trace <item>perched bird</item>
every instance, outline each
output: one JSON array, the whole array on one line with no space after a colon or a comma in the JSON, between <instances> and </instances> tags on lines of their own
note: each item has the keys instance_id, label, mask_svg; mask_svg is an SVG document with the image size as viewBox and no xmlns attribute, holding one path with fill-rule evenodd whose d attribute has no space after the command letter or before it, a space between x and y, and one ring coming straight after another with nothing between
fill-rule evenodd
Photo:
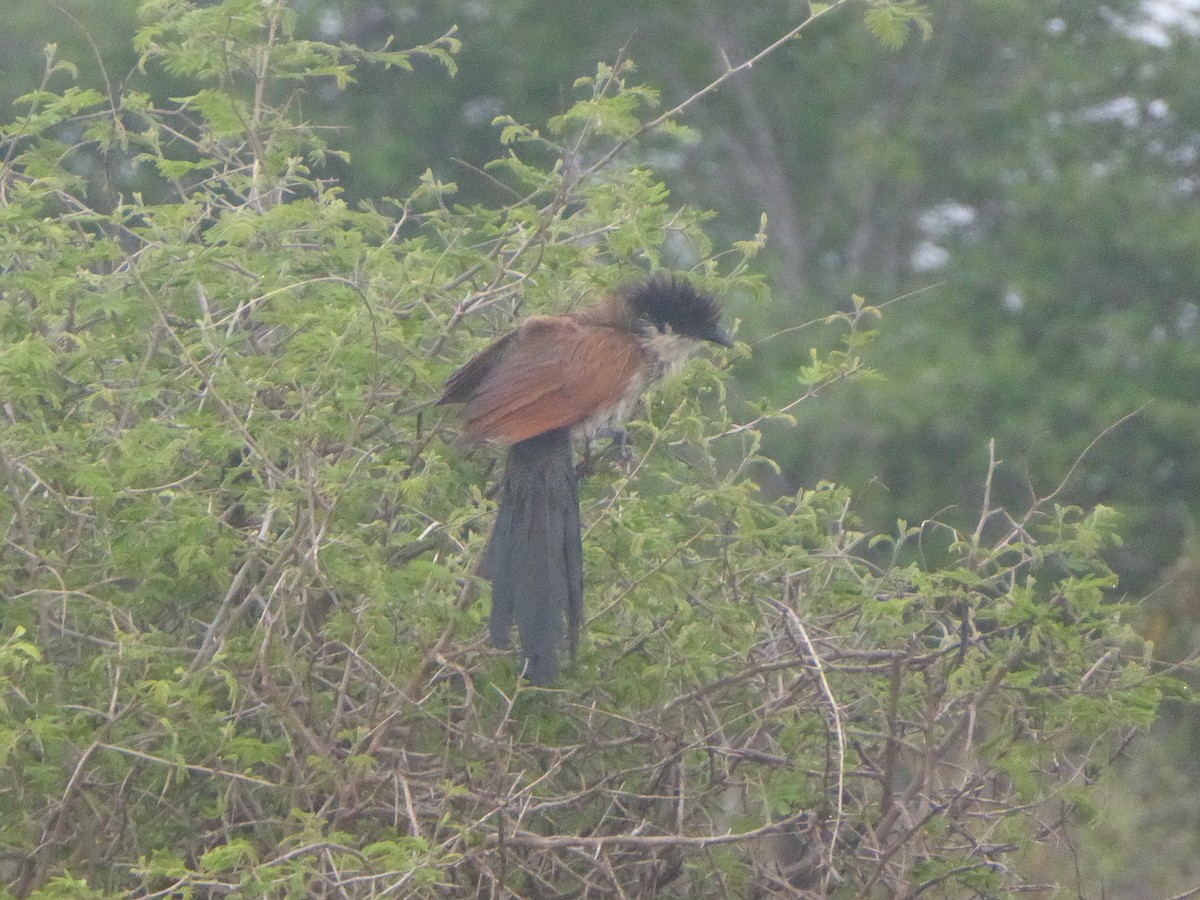
<instances>
[{"instance_id":1,"label":"perched bird","mask_svg":"<svg viewBox=\"0 0 1200 900\"><path fill-rule=\"evenodd\" d=\"M511 647L511 626L516 622L530 682L549 685L556 677L563 638L574 655L583 614L583 583L580 511L571 440L617 432L647 388L678 372L692 350L704 340L732 348L732 337L720 326L721 304L680 276L657 275L619 289L594 306L569 315L531 317L450 375L439 403L465 403L464 438L508 448L498 512L480 572L492 582L491 641L498 648Z\"/></svg>"}]
</instances>

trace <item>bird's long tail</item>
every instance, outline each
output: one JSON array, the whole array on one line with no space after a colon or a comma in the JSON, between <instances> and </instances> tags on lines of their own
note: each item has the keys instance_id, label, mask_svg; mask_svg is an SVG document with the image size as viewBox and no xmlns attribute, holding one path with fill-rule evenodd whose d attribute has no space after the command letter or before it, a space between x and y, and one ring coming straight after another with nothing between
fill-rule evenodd
<instances>
[{"instance_id":1,"label":"bird's long tail","mask_svg":"<svg viewBox=\"0 0 1200 900\"><path fill-rule=\"evenodd\" d=\"M491 641L502 649L511 646L511 626L516 622L526 663L526 675L535 685L550 685L557 674L564 637L572 655L576 650L583 609L582 544L578 493L569 429L556 429L513 445L508 452L497 520L486 551L483 574L492 582Z\"/></svg>"}]
</instances>

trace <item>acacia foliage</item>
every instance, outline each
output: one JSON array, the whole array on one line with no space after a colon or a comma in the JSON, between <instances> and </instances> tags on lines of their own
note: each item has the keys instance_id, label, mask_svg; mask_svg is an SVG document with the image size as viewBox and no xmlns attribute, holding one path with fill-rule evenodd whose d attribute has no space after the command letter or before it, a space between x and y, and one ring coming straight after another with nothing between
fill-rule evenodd
<instances>
[{"instance_id":1,"label":"acacia foliage","mask_svg":"<svg viewBox=\"0 0 1200 900\"><path fill-rule=\"evenodd\" d=\"M731 403L710 360L655 395L633 432L638 459L629 474L606 468L584 485L589 619L581 655L554 692L523 688L511 657L486 649L477 562L492 505L485 491L493 454L454 445L454 421L428 406L448 372L515 316L562 307L653 265L679 266L735 304L763 298L753 266L761 235L716 252L702 230L707 213L675 206L638 154L647 141L687 140L687 132L646 133L658 98L617 65L578 81L579 102L542 129L506 119L490 175L511 197L507 205L454 206L454 185L431 172L400 196L351 209L321 167L332 147L300 118L300 91L350 79L363 62L405 69L422 57L453 67L454 35L402 52L300 41L285 3L149 0L136 41L144 66L191 86L166 103L131 81L102 92L75 86L58 62L1 132L0 226L2 230L0 579L5 591L0 670L0 882L9 896L742 896L754 893L987 895L1022 886L1021 852L1087 816L1089 782L1152 717L1164 683L1148 673L1099 554L1115 540L1112 512L1039 504L1018 516L986 507L973 534L930 523L875 537L858 529L847 492L830 485L770 500L751 478L771 466L758 452L758 427L828 385L860 375L875 311L864 304L829 321L843 345L792 374L797 400L783 408Z\"/></svg>"}]
</instances>

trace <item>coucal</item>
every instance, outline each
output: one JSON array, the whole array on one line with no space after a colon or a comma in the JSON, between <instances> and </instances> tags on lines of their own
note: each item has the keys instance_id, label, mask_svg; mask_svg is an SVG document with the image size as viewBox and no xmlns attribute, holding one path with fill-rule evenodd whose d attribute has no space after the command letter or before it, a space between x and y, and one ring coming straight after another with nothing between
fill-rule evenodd
<instances>
[{"instance_id":1,"label":"coucal","mask_svg":"<svg viewBox=\"0 0 1200 900\"><path fill-rule=\"evenodd\" d=\"M557 675L559 652L565 640L574 656L583 614L583 578L580 510L571 438L590 440L603 433L617 433L646 389L679 371L691 351L704 340L732 348L732 337L720 326L720 302L679 276L659 275L625 286L592 307L569 315L532 317L482 351L450 376L439 403L465 403L465 439L508 447L498 511L480 571L492 584L490 639L499 649L511 647L511 627L516 622L526 663L525 674L536 685L549 685Z\"/></svg>"}]
</instances>

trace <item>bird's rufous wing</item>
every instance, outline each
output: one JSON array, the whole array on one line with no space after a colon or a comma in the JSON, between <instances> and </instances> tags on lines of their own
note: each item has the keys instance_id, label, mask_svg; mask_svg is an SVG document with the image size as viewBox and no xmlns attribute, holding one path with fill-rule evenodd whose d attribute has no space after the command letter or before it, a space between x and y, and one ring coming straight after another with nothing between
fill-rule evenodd
<instances>
[{"instance_id":1,"label":"bird's rufous wing","mask_svg":"<svg viewBox=\"0 0 1200 900\"><path fill-rule=\"evenodd\" d=\"M454 372L447 380L444 392L438 404L469 402L479 386L503 357L506 351L518 337L518 332L514 331L495 341Z\"/></svg>"},{"instance_id":2,"label":"bird's rufous wing","mask_svg":"<svg viewBox=\"0 0 1200 900\"><path fill-rule=\"evenodd\" d=\"M464 434L468 439L510 445L556 428L573 426L621 400L643 363L643 351L637 337L625 330L583 323L564 318L534 318L476 358L481 364L478 370L470 371L475 361L464 367L459 394L468 392Z\"/></svg>"}]
</instances>

